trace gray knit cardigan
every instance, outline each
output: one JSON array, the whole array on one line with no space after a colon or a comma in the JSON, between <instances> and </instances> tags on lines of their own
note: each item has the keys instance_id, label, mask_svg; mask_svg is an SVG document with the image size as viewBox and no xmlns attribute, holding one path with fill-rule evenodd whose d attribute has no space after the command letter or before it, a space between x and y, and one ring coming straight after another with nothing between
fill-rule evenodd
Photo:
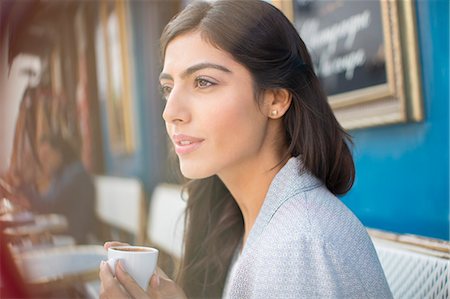
<instances>
[{"instance_id":1,"label":"gray knit cardigan","mask_svg":"<svg viewBox=\"0 0 450 299\"><path fill-rule=\"evenodd\" d=\"M322 182L303 169L301 161L297 158L291 158L275 177L271 184L259 214L242 251L238 248L227 277L223 298L243 299L252 298L268 299L273 298L393 298L373 245L365 228L352 212L336 197L328 191Z\"/></svg>"}]
</instances>

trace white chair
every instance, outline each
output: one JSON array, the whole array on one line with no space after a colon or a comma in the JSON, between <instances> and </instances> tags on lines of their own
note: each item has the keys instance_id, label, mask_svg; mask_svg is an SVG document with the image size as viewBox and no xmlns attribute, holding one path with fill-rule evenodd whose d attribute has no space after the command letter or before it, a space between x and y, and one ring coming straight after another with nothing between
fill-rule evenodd
<instances>
[{"instance_id":1,"label":"white chair","mask_svg":"<svg viewBox=\"0 0 450 299\"><path fill-rule=\"evenodd\" d=\"M159 184L153 192L150 203L148 216L147 235L150 244L164 251L169 254L174 258L178 260L181 258L182 252L184 228L184 214L186 207L186 201L181 198L181 186L170 184Z\"/></svg>"},{"instance_id":2,"label":"white chair","mask_svg":"<svg viewBox=\"0 0 450 299\"><path fill-rule=\"evenodd\" d=\"M130 234L134 237L134 244L143 244L145 240L146 207L144 190L142 184L138 179L107 176L95 176L96 195L96 213L99 220L110 227L118 229ZM112 237L115 238L114 234Z\"/></svg>"},{"instance_id":3,"label":"white chair","mask_svg":"<svg viewBox=\"0 0 450 299\"><path fill-rule=\"evenodd\" d=\"M429 239L412 235L399 235L370 229L369 233L372 239L392 293L394 298L420 299L435 298L450 298L450 243L444 241Z\"/></svg>"}]
</instances>

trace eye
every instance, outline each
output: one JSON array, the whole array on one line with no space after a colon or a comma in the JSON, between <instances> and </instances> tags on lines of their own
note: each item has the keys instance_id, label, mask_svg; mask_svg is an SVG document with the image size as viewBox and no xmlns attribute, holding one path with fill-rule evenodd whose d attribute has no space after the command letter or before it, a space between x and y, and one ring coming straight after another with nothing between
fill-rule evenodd
<instances>
[{"instance_id":1,"label":"eye","mask_svg":"<svg viewBox=\"0 0 450 299\"><path fill-rule=\"evenodd\" d=\"M166 100L170 94L170 93L172 89L172 87L166 84L162 85L161 84L160 90L162 95Z\"/></svg>"},{"instance_id":2,"label":"eye","mask_svg":"<svg viewBox=\"0 0 450 299\"><path fill-rule=\"evenodd\" d=\"M207 79L200 77L195 79L196 87L202 89L218 84L214 82L212 82L212 80Z\"/></svg>"}]
</instances>

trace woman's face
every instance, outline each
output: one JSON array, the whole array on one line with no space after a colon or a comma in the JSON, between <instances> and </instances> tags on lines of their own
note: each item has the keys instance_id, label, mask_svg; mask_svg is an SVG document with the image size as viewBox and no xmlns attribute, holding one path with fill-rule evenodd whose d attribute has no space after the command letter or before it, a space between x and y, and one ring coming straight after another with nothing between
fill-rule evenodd
<instances>
[{"instance_id":1,"label":"woman's face","mask_svg":"<svg viewBox=\"0 0 450 299\"><path fill-rule=\"evenodd\" d=\"M180 162L180 167L184 176L190 178L203 178L216 174L220 176L230 171L242 171L259 157L266 149L268 116L264 102L260 105L256 102L251 74L244 66L236 62L230 54L213 46L201 38L200 32L190 32L177 37L170 42L166 49L163 71L160 76L160 83L167 102L163 114L168 134L173 143Z\"/></svg>"},{"instance_id":2,"label":"woman's face","mask_svg":"<svg viewBox=\"0 0 450 299\"><path fill-rule=\"evenodd\" d=\"M40 144L38 153L40 161L41 161L44 173L48 176L50 177L54 175L62 165L62 156L60 152L54 148L48 143L44 142Z\"/></svg>"}]
</instances>

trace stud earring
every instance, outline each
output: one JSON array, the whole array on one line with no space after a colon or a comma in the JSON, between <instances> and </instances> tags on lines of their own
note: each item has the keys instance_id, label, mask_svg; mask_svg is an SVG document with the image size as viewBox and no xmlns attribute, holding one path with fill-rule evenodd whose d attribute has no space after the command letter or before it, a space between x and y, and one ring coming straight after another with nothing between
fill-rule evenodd
<instances>
[{"instance_id":1,"label":"stud earring","mask_svg":"<svg viewBox=\"0 0 450 299\"><path fill-rule=\"evenodd\" d=\"M278 112L277 110L272 110L270 114L272 117L273 117L277 116Z\"/></svg>"}]
</instances>

